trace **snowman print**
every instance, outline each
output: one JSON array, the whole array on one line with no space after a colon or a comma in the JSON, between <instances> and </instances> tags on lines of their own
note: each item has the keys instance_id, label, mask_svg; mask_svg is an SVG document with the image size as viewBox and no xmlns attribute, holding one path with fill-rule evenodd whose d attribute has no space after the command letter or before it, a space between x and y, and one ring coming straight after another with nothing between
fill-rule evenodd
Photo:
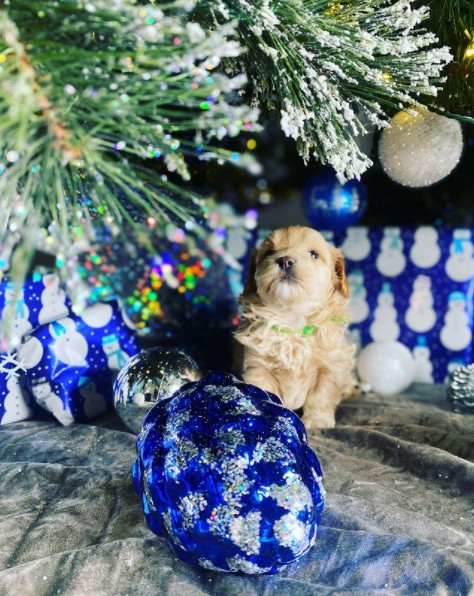
<instances>
[{"instance_id":1,"label":"snowman print","mask_svg":"<svg viewBox=\"0 0 474 596\"><path fill-rule=\"evenodd\" d=\"M113 333L102 338L102 347L107 359L107 363L110 370L117 371L121 369L127 362L129 358L128 354L122 350L117 335Z\"/></svg>"},{"instance_id":2,"label":"snowman print","mask_svg":"<svg viewBox=\"0 0 474 596\"><path fill-rule=\"evenodd\" d=\"M55 340L52 346L52 350L59 361L72 366L87 366L86 358L88 351L88 346L87 341L83 335L76 330L76 325L73 319L66 317L49 325L49 330L51 335Z\"/></svg>"},{"instance_id":3,"label":"snowman print","mask_svg":"<svg viewBox=\"0 0 474 596\"><path fill-rule=\"evenodd\" d=\"M396 341L400 333L400 329L397 320L398 313L394 306L394 297L389 283L384 283L381 291L378 296L378 305L374 313L374 320L370 327L370 335L374 341Z\"/></svg>"},{"instance_id":4,"label":"snowman print","mask_svg":"<svg viewBox=\"0 0 474 596\"><path fill-rule=\"evenodd\" d=\"M368 227L359 226L361 227L348 227L346 237L341 247L341 249L348 260L357 261L361 261L365 259L369 256L371 249L371 243L368 234Z\"/></svg>"},{"instance_id":5,"label":"snowman print","mask_svg":"<svg viewBox=\"0 0 474 596\"><path fill-rule=\"evenodd\" d=\"M426 340L425 336L419 336L418 339L417 345L413 350L413 355L415 366L415 373L414 380L415 382L430 383L434 383L433 374L433 366L430 360L430 351L426 344Z\"/></svg>"},{"instance_id":6,"label":"snowman print","mask_svg":"<svg viewBox=\"0 0 474 596\"><path fill-rule=\"evenodd\" d=\"M54 393L48 380L44 377L37 380L35 384L31 387L32 392L38 404L44 409L49 412L63 425L68 425L74 422L74 419L67 404L64 404L60 397Z\"/></svg>"},{"instance_id":7,"label":"snowman print","mask_svg":"<svg viewBox=\"0 0 474 596\"><path fill-rule=\"evenodd\" d=\"M376 260L376 267L380 273L388 277L395 277L401 274L405 268L406 264L406 259L403 253L403 242L400 236L400 228L394 227L389 227L384 229L384 238L382 239L380 252Z\"/></svg>"},{"instance_id":8,"label":"snowman print","mask_svg":"<svg viewBox=\"0 0 474 596\"><path fill-rule=\"evenodd\" d=\"M428 276L422 275L418 275L414 281L412 293L410 297L410 305L405 316L405 321L409 328L418 333L425 333L434 327L437 317L436 313L433 308L433 296L431 290L431 280Z\"/></svg>"},{"instance_id":9,"label":"snowman print","mask_svg":"<svg viewBox=\"0 0 474 596\"><path fill-rule=\"evenodd\" d=\"M410 252L410 259L417 267L426 269L435 266L439 261L441 257L441 250L438 244L438 233L435 228L428 226L422 226L416 230L414 237L414 243Z\"/></svg>"},{"instance_id":10,"label":"snowman print","mask_svg":"<svg viewBox=\"0 0 474 596\"><path fill-rule=\"evenodd\" d=\"M443 346L452 351L459 351L465 349L471 344L472 334L469 324L469 320L467 310L467 298L465 294L456 290L450 294L448 298L448 310L444 319L444 324L440 334L440 339Z\"/></svg>"},{"instance_id":11,"label":"snowman print","mask_svg":"<svg viewBox=\"0 0 474 596\"><path fill-rule=\"evenodd\" d=\"M350 301L351 323L359 323L365 320L369 313L369 306L366 300L367 293L364 284L364 277L363 272L359 270L356 270L348 275L348 281L350 289Z\"/></svg>"},{"instance_id":12,"label":"snowman print","mask_svg":"<svg viewBox=\"0 0 474 596\"><path fill-rule=\"evenodd\" d=\"M351 328L347 329L345 334L348 341L355 346L355 352L357 355L360 351L362 347L362 341L361 337L360 330L354 327L355 328Z\"/></svg>"},{"instance_id":13,"label":"snowman print","mask_svg":"<svg viewBox=\"0 0 474 596\"><path fill-rule=\"evenodd\" d=\"M83 407L84 413L87 419L92 419L96 417L107 410L106 398L98 391L97 386L94 380L86 376L84 377L80 377L78 386L80 395L83 399Z\"/></svg>"},{"instance_id":14,"label":"snowman print","mask_svg":"<svg viewBox=\"0 0 474 596\"><path fill-rule=\"evenodd\" d=\"M23 289L17 290L13 284L7 283L4 297L5 299L5 306L2 312L0 323L0 332L2 339L7 339L8 343L8 347L11 351L21 343L22 338L32 330L32 326L29 320L29 309L24 298L24 293ZM6 322L11 320L11 324Z\"/></svg>"},{"instance_id":15,"label":"snowman print","mask_svg":"<svg viewBox=\"0 0 474 596\"><path fill-rule=\"evenodd\" d=\"M44 289L41 294L41 299L42 307L40 310L38 319L40 324L46 324L67 316L69 312L68 308L65 303L66 301L66 295L64 291L60 286L60 280L58 275L54 274L48 274L43 276Z\"/></svg>"},{"instance_id":16,"label":"snowman print","mask_svg":"<svg viewBox=\"0 0 474 596\"><path fill-rule=\"evenodd\" d=\"M6 385L7 393L3 404L5 411L2 417L1 422L2 425L27 419L33 416L33 412L29 405L30 401L30 398L28 394L22 387L19 376L11 375L7 380Z\"/></svg>"},{"instance_id":17,"label":"snowman print","mask_svg":"<svg viewBox=\"0 0 474 596\"><path fill-rule=\"evenodd\" d=\"M471 238L471 231L468 229L456 229L453 233L453 238L449 249L450 255L446 262L445 268L448 277L455 281L466 281L470 279L474 276L474 258L473 254L474 250Z\"/></svg>"}]
</instances>

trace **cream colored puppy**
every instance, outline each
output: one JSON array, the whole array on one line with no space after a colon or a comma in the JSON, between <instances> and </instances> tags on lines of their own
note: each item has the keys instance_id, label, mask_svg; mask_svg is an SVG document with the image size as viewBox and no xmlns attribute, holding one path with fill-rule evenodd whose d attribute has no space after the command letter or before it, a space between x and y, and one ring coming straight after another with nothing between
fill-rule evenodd
<instances>
[{"instance_id":1,"label":"cream colored puppy","mask_svg":"<svg viewBox=\"0 0 474 596\"><path fill-rule=\"evenodd\" d=\"M349 315L348 308L349 293L342 252L328 244L320 233L308 227L294 226L276 230L270 233L255 253L249 269L247 282L241 297L242 318L234 337L244 346L243 365L243 378L245 382L256 385L279 396L287 408L295 409L303 408L303 422L307 428L329 428L335 426L335 409L341 400L353 392L355 386L354 367L354 346L348 343L345 333Z\"/></svg>"}]
</instances>

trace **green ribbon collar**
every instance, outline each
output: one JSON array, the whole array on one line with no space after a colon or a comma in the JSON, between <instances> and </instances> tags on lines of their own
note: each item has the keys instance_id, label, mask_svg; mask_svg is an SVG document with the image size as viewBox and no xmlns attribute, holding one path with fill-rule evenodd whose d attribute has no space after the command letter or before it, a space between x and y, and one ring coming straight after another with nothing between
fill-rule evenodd
<instances>
[{"instance_id":1,"label":"green ribbon collar","mask_svg":"<svg viewBox=\"0 0 474 596\"><path fill-rule=\"evenodd\" d=\"M277 325L272 325L271 328L273 330L282 333L294 334L311 335L316 331L316 327L312 325L306 325L302 328L297 330ZM328 319L330 321L335 322L342 325L347 323L348 321L342 317L335 316Z\"/></svg>"}]
</instances>

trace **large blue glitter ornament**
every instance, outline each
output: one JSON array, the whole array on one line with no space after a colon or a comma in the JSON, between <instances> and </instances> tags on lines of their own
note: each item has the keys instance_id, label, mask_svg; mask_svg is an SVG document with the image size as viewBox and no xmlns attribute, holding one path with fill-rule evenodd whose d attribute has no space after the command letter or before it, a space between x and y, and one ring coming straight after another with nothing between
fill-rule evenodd
<instances>
[{"instance_id":1,"label":"large blue glitter ornament","mask_svg":"<svg viewBox=\"0 0 474 596\"><path fill-rule=\"evenodd\" d=\"M305 185L303 195L303 204L306 216L313 226L322 230L340 231L357 224L365 211L367 201L365 188L361 182L356 180L351 180L341 185L333 171L328 170L311 177Z\"/></svg>"},{"instance_id":2,"label":"large blue glitter ornament","mask_svg":"<svg viewBox=\"0 0 474 596\"><path fill-rule=\"evenodd\" d=\"M318 459L307 443L304 427L297 415L283 406L277 397L225 373L210 373L198 381L186 384L171 397L156 404L146 417L137 441L138 456L133 466L134 488L142 500L146 521L153 532L166 538L181 559L208 569L255 574L277 572L306 553L314 542L324 503L321 468Z\"/></svg>"}]
</instances>

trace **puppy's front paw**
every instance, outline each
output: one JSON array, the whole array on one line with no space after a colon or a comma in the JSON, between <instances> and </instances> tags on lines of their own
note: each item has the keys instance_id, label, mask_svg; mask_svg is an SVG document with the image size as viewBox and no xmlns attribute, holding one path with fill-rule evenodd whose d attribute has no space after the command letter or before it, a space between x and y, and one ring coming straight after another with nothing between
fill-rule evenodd
<instances>
[{"instance_id":1,"label":"puppy's front paw","mask_svg":"<svg viewBox=\"0 0 474 596\"><path fill-rule=\"evenodd\" d=\"M303 423L305 426L306 430L315 429L335 428L335 413L313 413L311 414L304 414L302 418Z\"/></svg>"}]
</instances>

